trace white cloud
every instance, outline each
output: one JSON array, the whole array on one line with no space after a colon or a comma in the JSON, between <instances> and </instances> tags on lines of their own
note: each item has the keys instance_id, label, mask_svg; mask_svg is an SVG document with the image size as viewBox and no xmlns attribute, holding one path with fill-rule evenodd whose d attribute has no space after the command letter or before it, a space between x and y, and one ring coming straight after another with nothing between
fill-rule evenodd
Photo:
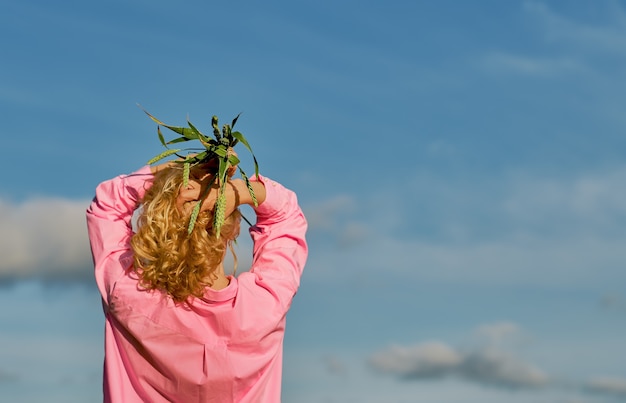
<instances>
[{"instance_id":1,"label":"white cloud","mask_svg":"<svg viewBox=\"0 0 626 403\"><path fill-rule=\"evenodd\" d=\"M626 398L626 378L604 377L599 377L589 381L586 385L586 388L589 392L616 396L619 397Z\"/></svg>"},{"instance_id":2,"label":"white cloud","mask_svg":"<svg viewBox=\"0 0 626 403\"><path fill-rule=\"evenodd\" d=\"M526 235L536 238L548 239L579 238L605 238L612 239L626 234L623 230L626 220L626 166L620 165L596 170L595 172L581 172L557 176L533 171L502 173L496 177L488 178L480 177L467 179L463 181L451 180L433 175L415 175L404 192L395 190L396 199L407 201L402 204L396 203L393 211L383 210L378 212L383 221L389 221L388 216L404 215L415 225L434 224L439 231L436 235L456 241L488 239L500 239ZM454 238L455 234L467 234L464 238ZM447 233L446 228L456 228L453 232ZM410 209L416 205L418 209ZM436 221L431 223L433 216Z\"/></svg>"},{"instance_id":3,"label":"white cloud","mask_svg":"<svg viewBox=\"0 0 626 403\"><path fill-rule=\"evenodd\" d=\"M595 285L614 284L624 278L626 212L626 166L602 172L588 173L566 178L524 175L503 175L499 181L460 183L416 175L392 199L384 195L393 194L383 189L367 197L352 195L337 195L316 204L308 204L305 209L310 225L310 239L316 246L308 260L311 276L327 276L330 270L335 276L378 273L382 270L409 278L418 277L423 280L488 284ZM3 224L0 230L1 275L13 277L75 275L91 268L84 214L88 201L39 198L17 204L0 201L0 218ZM240 255L240 272L249 266L247 236L241 238L243 251ZM380 209L381 197L388 203L388 208Z\"/></svg>"},{"instance_id":4,"label":"white cloud","mask_svg":"<svg viewBox=\"0 0 626 403\"><path fill-rule=\"evenodd\" d=\"M605 286L624 280L626 209L626 168L618 167L601 172L586 173L564 178L513 174L503 175L497 181L485 182L457 183L431 177L416 177L403 191L395 191L396 196L385 209L380 209L382 195L374 194L369 199L361 198L357 210L348 212L353 220L358 221L363 238L346 251L320 244L310 258L311 271L320 276L341 275L335 268L342 267L341 273L350 276L384 272L397 274L404 278L473 284L513 284L566 286L570 285ZM339 226L333 229L337 239L344 229ZM335 220L346 221L339 211ZM379 194L392 194L382 189Z\"/></svg>"},{"instance_id":5,"label":"white cloud","mask_svg":"<svg viewBox=\"0 0 626 403\"><path fill-rule=\"evenodd\" d=\"M337 195L326 200L319 202L314 205L303 208L306 214L310 229L331 230L336 229L338 225L337 222L341 215L354 211L357 204L352 196L346 195Z\"/></svg>"},{"instance_id":6,"label":"white cloud","mask_svg":"<svg viewBox=\"0 0 626 403\"><path fill-rule=\"evenodd\" d=\"M624 278L623 266L626 261L625 239L601 240L590 238L569 240L545 239L540 236L529 236L517 239L507 234L501 239L472 241L463 243L414 239L395 239L389 236L373 238L346 251L324 250L310 256L311 272L324 278L331 274L335 276L370 275L374 273L398 274L401 278L440 282L490 285L503 284L558 286L582 285L589 286L607 286Z\"/></svg>"},{"instance_id":7,"label":"white cloud","mask_svg":"<svg viewBox=\"0 0 626 403\"><path fill-rule=\"evenodd\" d=\"M545 228L552 225L552 232L561 235L569 234L573 231L580 233L584 232L596 237L621 233L626 219L626 188L621 184L626 183L626 167L618 167L604 172L583 174L572 178L516 178L503 204L504 210L511 218L532 228ZM561 231L554 230L559 227Z\"/></svg>"},{"instance_id":8,"label":"white cloud","mask_svg":"<svg viewBox=\"0 0 626 403\"><path fill-rule=\"evenodd\" d=\"M544 2L526 1L524 5L524 10L542 24L546 39L552 42L564 42L573 45L578 48L583 46L586 50L595 52L601 50L624 54L626 49L626 25L624 17L624 11L618 2L604 3L610 5L604 10L606 22L602 25L593 25L575 21L554 13Z\"/></svg>"},{"instance_id":9,"label":"white cloud","mask_svg":"<svg viewBox=\"0 0 626 403\"><path fill-rule=\"evenodd\" d=\"M505 50L490 51L482 56L479 63L480 67L491 73L510 73L534 77L559 78L568 74L584 75L587 82L597 83L596 79L602 80L607 78L606 69L615 64L614 59L626 57L626 13L618 2L599 2L596 12L603 22L591 22L579 20L555 12L543 2L535 1L525 1L522 9L535 26L533 30L528 32L528 36L538 36L545 46L545 51L541 51L541 46L533 52L522 53ZM614 76L610 75L611 86L615 86Z\"/></svg>"},{"instance_id":10,"label":"white cloud","mask_svg":"<svg viewBox=\"0 0 626 403\"><path fill-rule=\"evenodd\" d=\"M388 373L402 377L411 379L441 377L445 376L455 371L463 363L463 358L461 354L442 342L435 341L433 342L428 342L406 347L397 345L392 346L385 350L376 353L371 356L369 362L373 367L382 372Z\"/></svg>"},{"instance_id":11,"label":"white cloud","mask_svg":"<svg viewBox=\"0 0 626 403\"><path fill-rule=\"evenodd\" d=\"M510 388L536 388L546 386L549 382L548 376L538 369L506 352L493 347L464 351L459 350L439 341L434 341L405 347L396 345L375 353L369 358L369 364L378 371L396 376L403 379L421 379L434 378L457 377L471 381L492 386Z\"/></svg>"},{"instance_id":12,"label":"white cloud","mask_svg":"<svg viewBox=\"0 0 626 403\"><path fill-rule=\"evenodd\" d=\"M0 369L0 383L11 382L18 380L18 376L13 373L6 371Z\"/></svg>"},{"instance_id":13,"label":"white cloud","mask_svg":"<svg viewBox=\"0 0 626 403\"><path fill-rule=\"evenodd\" d=\"M476 334L481 338L486 339L489 344L496 345L500 344L504 340L516 335L520 333L521 329L517 324L513 322L504 321L496 323L479 326L476 330Z\"/></svg>"},{"instance_id":14,"label":"white cloud","mask_svg":"<svg viewBox=\"0 0 626 403\"><path fill-rule=\"evenodd\" d=\"M20 279L36 277L48 279L76 277L82 279L91 277L93 264L89 244L86 224L85 211L90 202L86 200L74 200L58 198L35 198L19 203L10 203L0 199L0 257L0 279ZM235 248L237 255L237 273L248 270L251 264L251 242L247 232L247 225L243 222L241 235ZM233 267L234 263L229 252L225 262L227 270Z\"/></svg>"},{"instance_id":15,"label":"white cloud","mask_svg":"<svg viewBox=\"0 0 626 403\"><path fill-rule=\"evenodd\" d=\"M458 369L458 372L464 377L471 380L490 385L513 388L533 388L545 386L549 383L549 378L544 372L533 366L518 359L507 352L494 348L489 348L471 352L464 356L464 359Z\"/></svg>"},{"instance_id":16,"label":"white cloud","mask_svg":"<svg viewBox=\"0 0 626 403\"><path fill-rule=\"evenodd\" d=\"M626 398L626 377L594 377L587 381L567 380L563 378L550 375L530 363L524 361L509 351L498 346L502 340L514 337L521 332L521 328L514 322L499 322L480 326L474 332L486 338L487 345L461 348L455 348L442 341L429 341L406 346L393 345L373 353L368 360L369 367L380 373L389 375L403 381L420 381L436 379L456 380L498 388L531 391L556 391L585 394L589 396ZM580 396L571 401L589 401Z\"/></svg>"},{"instance_id":17,"label":"white cloud","mask_svg":"<svg viewBox=\"0 0 626 403\"><path fill-rule=\"evenodd\" d=\"M553 77L565 73L577 73L585 71L587 69L580 61L565 57L540 57L524 55L519 55L501 51L499 52L492 52L484 56L481 62L481 66L490 72L501 73L513 73L532 76Z\"/></svg>"},{"instance_id":18,"label":"white cloud","mask_svg":"<svg viewBox=\"0 0 626 403\"><path fill-rule=\"evenodd\" d=\"M601 300L601 306L607 309L623 313L626 313L626 296L622 295L618 293L606 293Z\"/></svg>"},{"instance_id":19,"label":"white cloud","mask_svg":"<svg viewBox=\"0 0 626 403\"><path fill-rule=\"evenodd\" d=\"M55 198L38 198L15 204L0 200L0 256L0 277L19 278L45 276L84 276L92 264L86 229L85 212L88 202Z\"/></svg>"},{"instance_id":20,"label":"white cloud","mask_svg":"<svg viewBox=\"0 0 626 403\"><path fill-rule=\"evenodd\" d=\"M358 244L368 237L370 229L362 223L351 218L358 209L359 204L352 195L337 195L314 204L309 204L303 207L309 226L310 233L318 232L323 233L327 240L332 239L333 244L343 249Z\"/></svg>"},{"instance_id":21,"label":"white cloud","mask_svg":"<svg viewBox=\"0 0 626 403\"><path fill-rule=\"evenodd\" d=\"M327 355L323 357L323 361L326 369L329 373L338 375L343 376L347 375L348 370L346 365L338 356L334 355Z\"/></svg>"}]
</instances>

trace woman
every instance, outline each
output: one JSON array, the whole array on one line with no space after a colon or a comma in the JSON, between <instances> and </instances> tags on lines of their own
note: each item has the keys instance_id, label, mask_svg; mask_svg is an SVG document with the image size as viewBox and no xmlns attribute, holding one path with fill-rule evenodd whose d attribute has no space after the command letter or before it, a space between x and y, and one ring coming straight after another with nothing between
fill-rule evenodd
<instances>
[{"instance_id":1,"label":"woman","mask_svg":"<svg viewBox=\"0 0 626 403\"><path fill-rule=\"evenodd\" d=\"M307 225L294 193L276 182L260 176L250 180L258 202L256 224L249 230L254 243L252 268L236 277L225 274L223 263L226 252L238 234L240 217L237 207L244 204L254 205L244 180L229 178L227 189L227 217L218 238L211 228L212 210L216 197L216 184L210 189L192 233L187 233L190 210L211 181L213 173L207 165L194 168L188 185L183 189L181 164L169 163L154 167L144 167L131 175L123 175L101 183L87 212L88 229L94 262L96 279L103 301L105 326L104 402L280 402L282 350L286 314L297 290L307 255L305 236ZM137 233L132 230L131 217L141 203Z\"/></svg>"}]
</instances>

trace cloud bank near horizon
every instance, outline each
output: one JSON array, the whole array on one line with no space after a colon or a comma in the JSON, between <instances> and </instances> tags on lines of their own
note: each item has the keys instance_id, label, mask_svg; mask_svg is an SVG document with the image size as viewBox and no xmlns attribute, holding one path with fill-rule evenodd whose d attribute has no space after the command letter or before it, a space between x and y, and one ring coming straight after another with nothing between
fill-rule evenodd
<instances>
[{"instance_id":1,"label":"cloud bank near horizon","mask_svg":"<svg viewBox=\"0 0 626 403\"><path fill-rule=\"evenodd\" d=\"M323 246L324 253L312 254L310 261L321 274L342 266L342 273L349 275L379 272L382 268L399 276L471 284L502 284L564 286L575 284L589 286L604 287L622 278L622 268L626 255L623 245L626 240L626 192L622 185L626 180L626 167L616 166L602 171L574 173L567 177L549 177L537 175L514 173L493 178L478 178L470 183L416 174L410 179L411 183L390 200L383 195L391 194L384 189L365 199L354 195L331 199L318 206L308 206L304 211L311 217L323 217L322 225L311 225L311 237ZM349 242L341 241L351 234Z\"/></svg>"},{"instance_id":2,"label":"cloud bank near horizon","mask_svg":"<svg viewBox=\"0 0 626 403\"><path fill-rule=\"evenodd\" d=\"M410 345L391 345L371 354L367 361L368 366L375 371L403 381L419 381L455 378L493 388L517 391L556 388L593 395L621 398L626 398L626 378L620 377L598 376L582 381L566 381L560 376L547 373L536 366L523 360L504 347L506 340L519 336L523 330L516 324L511 322L502 322L479 327L476 333L484 342L472 347L457 348L439 340L426 341Z\"/></svg>"},{"instance_id":3,"label":"cloud bank near horizon","mask_svg":"<svg viewBox=\"0 0 626 403\"><path fill-rule=\"evenodd\" d=\"M53 278L72 278L81 279L92 273L88 269L91 264L91 256L87 236L85 217L85 210L90 202L83 200L37 197L18 204L0 200L0 257L0 279Z\"/></svg>"},{"instance_id":4,"label":"cloud bank near horizon","mask_svg":"<svg viewBox=\"0 0 626 403\"><path fill-rule=\"evenodd\" d=\"M468 185L441 178L415 176L410 183L386 209L379 208L384 191L364 197L356 194L338 194L314 203L302 202L310 224L309 241L318 251L311 254L309 264L316 276L343 266L342 274L350 275L356 266L362 274L390 267L395 274L439 281L535 284L605 284L619 279L626 252L622 246L626 240L626 193L621 185L626 179L626 167L615 167L604 172L584 173L567 178L551 178L512 174L496 181L486 178ZM84 213L89 201L39 197L18 204L0 200L0 218L3 224L0 230L0 252L3 258L0 264L0 278L79 278L91 273L91 262ZM239 253L241 269L249 265L248 253ZM244 235L242 249L249 246ZM409 234L407 227L418 231Z\"/></svg>"}]
</instances>

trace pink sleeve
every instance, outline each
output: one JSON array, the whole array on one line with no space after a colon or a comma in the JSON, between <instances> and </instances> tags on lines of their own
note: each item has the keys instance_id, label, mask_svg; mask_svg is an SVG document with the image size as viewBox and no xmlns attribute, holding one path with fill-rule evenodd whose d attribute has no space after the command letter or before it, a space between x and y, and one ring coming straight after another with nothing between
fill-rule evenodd
<instances>
[{"instance_id":1,"label":"pink sleeve","mask_svg":"<svg viewBox=\"0 0 626 403\"><path fill-rule=\"evenodd\" d=\"M130 246L130 239L132 235L131 218L146 190L151 184L153 177L149 167L145 166L130 175L121 175L109 180L100 183L96 189L96 194L86 213L88 232L94 264L96 281L102 295L106 299L111 286L124 272L132 262L132 256Z\"/></svg>"},{"instance_id":2,"label":"pink sleeve","mask_svg":"<svg viewBox=\"0 0 626 403\"><path fill-rule=\"evenodd\" d=\"M287 309L300 284L300 280L307 257L308 251L305 235L307 228L307 222L298 204L296 194L271 179L261 177L256 178L265 184L266 194L266 200L256 209L257 219L256 225L250 228L250 233L254 242L253 253L253 263L250 271L256 276L256 284L273 294L274 298L278 299L283 308Z\"/></svg>"}]
</instances>

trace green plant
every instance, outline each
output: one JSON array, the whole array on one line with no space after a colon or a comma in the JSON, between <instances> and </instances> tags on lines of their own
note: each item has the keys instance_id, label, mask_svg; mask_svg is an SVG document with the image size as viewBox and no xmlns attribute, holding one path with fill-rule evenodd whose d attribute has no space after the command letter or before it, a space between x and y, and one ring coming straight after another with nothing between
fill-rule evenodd
<instances>
[{"instance_id":1,"label":"green plant","mask_svg":"<svg viewBox=\"0 0 626 403\"><path fill-rule=\"evenodd\" d=\"M243 134L233 129L240 115L237 115L230 124L224 124L220 130L217 116L212 117L213 138L205 135L200 131L187 119L188 127L180 127L167 125L144 110L147 115L157 124L157 131L160 142L167 150L148 161L149 165L175 154L180 159L173 161L183 165L183 186L187 186L191 167L200 164L209 163L217 168L213 175L211 180L192 211L188 226L188 234L192 232L202 204L206 198L213 184L217 181L219 188L214 210L213 225L216 236L220 237L220 231L225 219L227 175L229 168L236 166L246 184L255 206L257 206L257 200L248 177L239 164L239 158L230 151L240 142L245 146L252 155L254 162L255 172L258 176L258 163L250 146ZM198 141L202 147L194 148L173 149L168 146L189 141ZM166 142L160 127L165 127L181 136ZM189 154L183 156L184 151Z\"/></svg>"}]
</instances>

